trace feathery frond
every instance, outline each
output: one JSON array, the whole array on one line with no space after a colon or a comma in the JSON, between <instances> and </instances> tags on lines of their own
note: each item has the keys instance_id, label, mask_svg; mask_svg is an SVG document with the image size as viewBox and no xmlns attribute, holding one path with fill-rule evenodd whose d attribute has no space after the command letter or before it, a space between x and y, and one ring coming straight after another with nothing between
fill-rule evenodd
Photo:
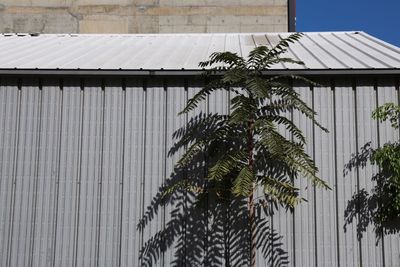
<instances>
[{"instance_id":1,"label":"feathery frond","mask_svg":"<svg viewBox=\"0 0 400 267\"><path fill-rule=\"evenodd\" d=\"M253 193L254 187L254 183L255 179L253 171L250 170L248 166L244 166L237 176L234 181L233 184L232 192L237 196L241 196L246 197Z\"/></svg>"},{"instance_id":2,"label":"feathery frond","mask_svg":"<svg viewBox=\"0 0 400 267\"><path fill-rule=\"evenodd\" d=\"M207 178L209 180L214 180L218 181L222 180L225 176L229 174L233 171L244 166L247 162L246 161L247 153L244 149L234 153L231 152L224 155L219 159L217 161L213 166L209 168L209 170Z\"/></svg>"},{"instance_id":3,"label":"feathery frond","mask_svg":"<svg viewBox=\"0 0 400 267\"><path fill-rule=\"evenodd\" d=\"M318 84L304 77L288 75L271 77L267 75L269 67L281 63L304 64L296 59L288 58L286 53L290 45L300 40L302 34L298 33L281 39L274 47L260 46L253 49L246 58L230 52L218 52L211 54L210 58L198 65L205 69L207 84L190 99L180 114L188 115L203 103L218 90L230 92L229 114L200 113L190 119L188 123L173 134L175 142L169 153L173 155L179 151L183 153L175 166L181 173L182 177L165 185L159 197L161 203L173 203L179 192L184 192L190 196L191 207L180 208L193 212L192 208L197 206L203 208L211 203L229 210L232 202L237 201L241 203L240 209L247 209L245 216L249 227L242 231L248 235L247 241L249 263L255 261L255 249L259 248L266 257L272 257L266 248L270 247L268 239L278 240L274 233L260 231L268 226L267 222L259 219L256 209L260 208L254 197L257 190L264 193L263 203L274 203L291 209L303 200L299 190L294 185L294 179L307 179L317 187L328 189L328 184L318 176L318 169L312 159L306 152L306 139L300 128L288 115L296 113L303 116L323 131L327 131L317 120L317 115L293 88L293 81L317 88ZM154 246L154 240L170 240L162 235L170 233L179 234L181 230L179 223L183 216L176 216L179 220L167 226L163 233L146 243L143 254L148 255L150 262L154 262L156 257L163 251L165 247L156 247L157 252L152 254L148 250L148 246ZM225 235L229 231L225 229L237 218L230 218L228 223L221 226L214 224L212 232L214 240L221 240L225 237L225 246L228 251L234 246L242 246L241 250L236 249L232 251L243 251L243 243L239 242L240 235L236 235L230 245ZM152 212L146 212L142 224L147 225L148 220L154 216ZM179 238L179 256L182 251L183 241ZM217 259L218 249L208 254ZM204 265L212 265L207 258L203 260ZM218 266L221 262L219 258L214 263ZM197 225L198 221L192 221L193 225ZM238 256L234 252L232 258ZM224 260L229 261L229 255ZM198 258L194 262L201 262Z\"/></svg>"}]
</instances>

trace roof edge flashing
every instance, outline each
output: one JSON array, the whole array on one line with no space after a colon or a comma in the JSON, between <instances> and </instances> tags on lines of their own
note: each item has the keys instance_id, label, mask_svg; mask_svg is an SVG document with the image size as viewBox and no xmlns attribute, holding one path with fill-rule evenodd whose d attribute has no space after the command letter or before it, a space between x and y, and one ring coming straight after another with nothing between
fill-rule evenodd
<instances>
[{"instance_id":1,"label":"roof edge flashing","mask_svg":"<svg viewBox=\"0 0 400 267\"><path fill-rule=\"evenodd\" d=\"M182 76L200 76L204 74L204 70L88 70L74 70L76 69L69 70L37 69L0 69L0 75L33 75L42 76L46 75L51 76L150 76L148 77L157 76L173 76L177 77ZM400 69L324 69L300 69L296 70L292 69L286 69L284 70L268 70L264 71L265 76L280 75L294 75L317 76L326 76L333 75L337 76L362 75L400 75ZM224 72L218 72L214 75L222 75Z\"/></svg>"}]
</instances>

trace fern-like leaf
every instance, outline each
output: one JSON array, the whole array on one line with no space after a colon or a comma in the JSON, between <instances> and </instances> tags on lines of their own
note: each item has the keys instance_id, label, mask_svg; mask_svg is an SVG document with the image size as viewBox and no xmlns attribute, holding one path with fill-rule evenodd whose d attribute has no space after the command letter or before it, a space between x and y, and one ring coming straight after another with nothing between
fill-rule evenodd
<instances>
[{"instance_id":1,"label":"fern-like leaf","mask_svg":"<svg viewBox=\"0 0 400 267\"><path fill-rule=\"evenodd\" d=\"M247 197L253 193L255 177L254 178L254 173L250 170L248 166L244 166L235 179L233 183L233 194L237 196Z\"/></svg>"},{"instance_id":2,"label":"fern-like leaf","mask_svg":"<svg viewBox=\"0 0 400 267\"><path fill-rule=\"evenodd\" d=\"M227 175L233 171L237 169L239 169L244 165L242 164L246 164L246 160L245 162L247 156L246 151L242 150L239 151L235 153L227 153L221 158L211 167L210 167L207 178L209 180L214 180L218 181L223 179L223 177Z\"/></svg>"},{"instance_id":3,"label":"fern-like leaf","mask_svg":"<svg viewBox=\"0 0 400 267\"><path fill-rule=\"evenodd\" d=\"M298 194L298 188L294 187L291 183L274 178L267 176L261 178L262 184L264 188L264 193L277 202L285 205L289 207L293 208L303 200Z\"/></svg>"}]
</instances>

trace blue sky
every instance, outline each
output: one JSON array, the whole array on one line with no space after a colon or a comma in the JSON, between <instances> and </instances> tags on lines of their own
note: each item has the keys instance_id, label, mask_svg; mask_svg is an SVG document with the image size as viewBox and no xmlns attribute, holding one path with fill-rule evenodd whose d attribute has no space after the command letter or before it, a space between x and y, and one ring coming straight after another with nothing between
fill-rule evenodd
<instances>
[{"instance_id":1,"label":"blue sky","mask_svg":"<svg viewBox=\"0 0 400 267\"><path fill-rule=\"evenodd\" d=\"M400 47L400 0L317 0L297 0L297 22L296 31L346 31L353 30L364 31L372 35L385 41Z\"/></svg>"}]
</instances>

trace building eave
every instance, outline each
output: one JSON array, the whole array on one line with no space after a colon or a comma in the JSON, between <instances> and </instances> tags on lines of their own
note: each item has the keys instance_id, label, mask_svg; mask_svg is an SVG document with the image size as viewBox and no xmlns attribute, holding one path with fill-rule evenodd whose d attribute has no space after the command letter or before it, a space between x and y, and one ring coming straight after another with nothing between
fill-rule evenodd
<instances>
[{"instance_id":1,"label":"building eave","mask_svg":"<svg viewBox=\"0 0 400 267\"><path fill-rule=\"evenodd\" d=\"M88 70L76 69L0 69L0 75L5 76L85 76L173 76L177 77L184 76L200 76L204 74L204 70L127 70L87 69ZM355 75L359 76L366 75L376 75L380 76L385 75L400 75L400 69L323 69L290 69L280 70L270 70L264 71L265 76L286 75L319 76L350 76ZM223 71L215 73L215 75L221 75Z\"/></svg>"}]
</instances>

